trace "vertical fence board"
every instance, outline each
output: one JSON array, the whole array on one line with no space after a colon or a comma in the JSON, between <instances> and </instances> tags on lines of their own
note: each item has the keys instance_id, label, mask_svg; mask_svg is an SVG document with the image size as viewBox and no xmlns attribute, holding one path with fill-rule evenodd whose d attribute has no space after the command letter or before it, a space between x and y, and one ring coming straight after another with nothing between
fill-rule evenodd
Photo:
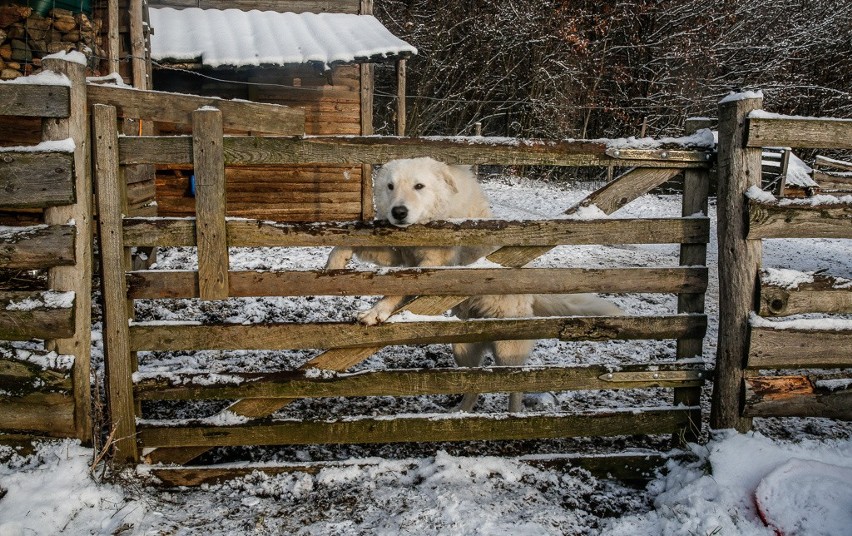
<instances>
[{"instance_id":1,"label":"vertical fence board","mask_svg":"<svg viewBox=\"0 0 852 536\"><path fill-rule=\"evenodd\" d=\"M115 430L116 460L124 462L138 461L134 404L132 380L133 361L129 346L128 305L125 278L125 255L122 228L122 208L124 182L119 169L117 115L113 106L96 105L92 107L95 163L95 171L98 193L99 231L102 281L104 302L104 326L103 331L110 419Z\"/></svg>"},{"instance_id":2,"label":"vertical fence board","mask_svg":"<svg viewBox=\"0 0 852 536\"><path fill-rule=\"evenodd\" d=\"M69 117L61 119L46 119L43 123L43 140L73 139L75 146L73 157L74 183L76 202L71 205L51 207L45 210L45 223L60 225L73 221L75 228L75 265L52 268L48 274L48 285L51 289L75 292L75 332L72 338L47 341L47 347L60 353L74 355L75 360L72 375L74 379L75 421L78 437L87 444L92 438L90 375L91 363L91 323L93 206L92 199L93 192L90 171L90 150L85 71L85 65L57 58L45 58L43 68L65 75L71 81Z\"/></svg>"},{"instance_id":3,"label":"vertical fence board","mask_svg":"<svg viewBox=\"0 0 852 536\"><path fill-rule=\"evenodd\" d=\"M762 243L758 240L747 240L745 192L752 186L760 186L761 174L761 148L745 148L748 113L762 107L762 98L725 99L719 106L718 183L718 219L719 265L719 334L716 365L716 375L713 389L710 422L713 428L735 428L743 432L751 428L751 420L740 416L740 397L748 340L748 314L755 309L755 294L762 253Z\"/></svg>"},{"instance_id":4,"label":"vertical fence board","mask_svg":"<svg viewBox=\"0 0 852 536\"><path fill-rule=\"evenodd\" d=\"M225 221L225 180L223 146L223 125L221 111L213 109L199 109L192 113L193 131L193 154L196 185L196 225L199 271L199 293L201 298L207 300L225 299L228 295L228 272L229 262Z\"/></svg>"}]
</instances>

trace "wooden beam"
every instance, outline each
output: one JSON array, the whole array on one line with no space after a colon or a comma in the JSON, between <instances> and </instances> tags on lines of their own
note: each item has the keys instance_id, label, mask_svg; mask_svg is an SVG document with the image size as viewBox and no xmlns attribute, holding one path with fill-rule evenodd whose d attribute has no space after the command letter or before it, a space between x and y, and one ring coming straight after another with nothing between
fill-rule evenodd
<instances>
[{"instance_id":1,"label":"wooden beam","mask_svg":"<svg viewBox=\"0 0 852 536\"><path fill-rule=\"evenodd\" d=\"M472 220L464 222L437 222L400 229L385 222L289 224L255 220L227 219L227 232L230 247L270 247L331 246L335 245L364 246L388 245L401 246L427 245L432 246L500 246L508 243L514 246L538 246L547 248L545 252L556 245L672 243L706 243L709 238L709 220L702 218L649 218L645 219L621 219L577 220L567 219L524 221L492 221ZM127 218L124 223L124 240L128 246L195 246L195 220L180 218Z\"/></svg>"},{"instance_id":2,"label":"wooden beam","mask_svg":"<svg viewBox=\"0 0 852 536\"><path fill-rule=\"evenodd\" d=\"M759 302L760 306L758 315L766 317L776 317L807 313L831 313L852 314L852 289L836 279L828 276L820 275L815 275L813 282L798 284L796 288L787 288L783 286L775 285L761 281Z\"/></svg>"},{"instance_id":3,"label":"wooden beam","mask_svg":"<svg viewBox=\"0 0 852 536\"><path fill-rule=\"evenodd\" d=\"M748 200L748 240L754 240L768 238L852 238L852 206L845 204L827 204L823 205L799 204L781 205L777 202L765 202L753 200Z\"/></svg>"},{"instance_id":4,"label":"wooden beam","mask_svg":"<svg viewBox=\"0 0 852 536\"><path fill-rule=\"evenodd\" d=\"M618 166L622 167L703 168L709 165L708 150L669 150L667 160L655 160L652 153L647 160L638 157L653 151L636 150L632 155L635 159L625 159L609 156L605 142L578 140L551 141L547 140L514 140L510 143L501 138L476 137L458 138L407 138L372 136L366 137L339 137L329 136L302 138L241 137L225 137L225 161L228 166L315 164L381 164L393 159L418 157L426 154L450 164L546 165L551 166ZM120 144L121 164L179 164L191 162L191 139L179 136L123 137Z\"/></svg>"},{"instance_id":5,"label":"wooden beam","mask_svg":"<svg viewBox=\"0 0 852 536\"><path fill-rule=\"evenodd\" d=\"M815 160L815 166L826 168L831 168L842 171L852 171L852 162L843 161L827 157L820 155L818 155Z\"/></svg>"},{"instance_id":6,"label":"wooden beam","mask_svg":"<svg viewBox=\"0 0 852 536\"><path fill-rule=\"evenodd\" d=\"M754 298L758 273L762 256L762 245L759 240L747 239L745 192L752 186L760 187L761 169L761 149L743 147L747 129L747 118L750 112L762 108L762 98L747 98L735 100L725 100L719 104L719 138L717 159L718 171L717 211L719 250L719 328L716 373L712 396L710 425L715 429L731 428L746 432L751 426L751 421L740 416L743 368L748 350L749 313L755 309Z\"/></svg>"},{"instance_id":7,"label":"wooden beam","mask_svg":"<svg viewBox=\"0 0 852 536\"><path fill-rule=\"evenodd\" d=\"M76 230L74 226L66 225L39 225L30 227L8 228L0 230L0 267L15 269L37 269L73 265L75 261L75 240Z\"/></svg>"},{"instance_id":8,"label":"wooden beam","mask_svg":"<svg viewBox=\"0 0 852 536\"><path fill-rule=\"evenodd\" d=\"M73 204L76 198L75 193L73 154L67 153L0 152L0 191L4 192L0 200L0 208L42 208L52 206Z\"/></svg>"},{"instance_id":9,"label":"wooden beam","mask_svg":"<svg viewBox=\"0 0 852 536\"><path fill-rule=\"evenodd\" d=\"M146 59L147 51L145 47L145 41L143 27L143 14L144 4L143 0L129 0L129 31L132 74L132 83L133 87L144 90L150 88L150 82L147 76L147 68Z\"/></svg>"},{"instance_id":10,"label":"wooden beam","mask_svg":"<svg viewBox=\"0 0 852 536\"><path fill-rule=\"evenodd\" d=\"M852 390L848 387L837 390L818 387L810 377L806 376L763 376L745 378L745 401L744 414L748 416L761 417L819 417L846 420L852 420Z\"/></svg>"},{"instance_id":11,"label":"wooden beam","mask_svg":"<svg viewBox=\"0 0 852 536\"><path fill-rule=\"evenodd\" d=\"M845 192L852 191L852 175L847 172L842 172L832 173L815 170L814 169L812 179L819 184L819 191L834 190L839 190Z\"/></svg>"},{"instance_id":12,"label":"wooden beam","mask_svg":"<svg viewBox=\"0 0 852 536\"><path fill-rule=\"evenodd\" d=\"M130 315L126 295L125 276L125 249L121 230L124 181L119 169L117 115L114 107L96 104L92 109L95 169L98 193L99 234L104 313L103 337L104 341L110 421L115 430L116 462L136 462L139 458L136 443L136 419L133 396L131 375L134 368L131 352L128 345L129 335L128 319Z\"/></svg>"},{"instance_id":13,"label":"wooden beam","mask_svg":"<svg viewBox=\"0 0 852 536\"><path fill-rule=\"evenodd\" d=\"M406 91L407 79L406 70L407 60L403 59L399 59L396 63L397 91L396 100L396 136L406 136Z\"/></svg>"},{"instance_id":14,"label":"wooden beam","mask_svg":"<svg viewBox=\"0 0 852 536\"><path fill-rule=\"evenodd\" d=\"M139 436L143 447L199 447L257 445L275 445L421 442L439 439L444 441L535 439L566 437L672 433L687 420L686 408L668 409L629 410L606 413L600 412L578 415L501 415L498 420L489 415L474 415L462 417L442 415L411 418L361 419L325 422L284 422L261 425L222 426L144 427L140 429Z\"/></svg>"},{"instance_id":15,"label":"wooden beam","mask_svg":"<svg viewBox=\"0 0 852 536\"><path fill-rule=\"evenodd\" d=\"M88 83L89 104L105 104L115 106L120 116L124 117L191 125L193 111L206 106L215 107L223 112L223 128L292 136L305 134L305 112L299 109L272 104L230 100L213 97L189 95L156 91L145 91L136 89L103 84Z\"/></svg>"},{"instance_id":16,"label":"wooden beam","mask_svg":"<svg viewBox=\"0 0 852 536\"><path fill-rule=\"evenodd\" d=\"M403 295L407 293L421 295L446 295L519 293L524 294L597 292L616 293L634 292L649 293L685 292L703 294L707 285L708 272L706 268L670 268L569 269L565 268L483 269L479 268L427 269L395 269L382 273L348 270L331 273L325 270L269 272L245 271L231 271L228 277L228 295L232 297L340 295ZM131 299L199 298L197 271L146 271L128 273L128 294Z\"/></svg>"},{"instance_id":17,"label":"wooden beam","mask_svg":"<svg viewBox=\"0 0 852 536\"><path fill-rule=\"evenodd\" d=\"M206 300L226 299L228 295L228 280L229 258L225 219L225 175L222 151L222 141L223 131L221 111L213 109L199 109L193 113L193 144L196 185L196 242L198 249L198 272L199 298Z\"/></svg>"},{"instance_id":18,"label":"wooden beam","mask_svg":"<svg viewBox=\"0 0 852 536\"><path fill-rule=\"evenodd\" d=\"M702 315L674 315L654 317L554 317L515 319L483 319L460 321L391 322L369 327L351 323L285 323L244 325L239 324L202 325L189 323L185 324L136 323L130 327L130 350L172 351L187 350L232 350L346 348L370 347L378 345L430 344L456 342L476 342L490 340L536 339L585 340L667 339L683 337L703 337L706 327L706 318Z\"/></svg>"},{"instance_id":19,"label":"wooden beam","mask_svg":"<svg viewBox=\"0 0 852 536\"><path fill-rule=\"evenodd\" d=\"M844 330L821 329L817 330L779 329L764 327L752 327L751 332L751 339L748 357L748 367L752 369L782 369L852 367L852 331Z\"/></svg>"},{"instance_id":20,"label":"wooden beam","mask_svg":"<svg viewBox=\"0 0 852 536\"><path fill-rule=\"evenodd\" d=\"M458 394L468 392L532 392L601 389L628 389L658 387L701 387L707 374L704 370L669 364L651 365L630 365L621 367L614 373L610 367L599 365L572 367L507 367L464 369L436 369L378 371L317 377L314 373L300 371L265 374L238 374L230 376L235 380L232 384L211 382L209 374L193 374L176 377L144 379L136 382L135 393L139 400L182 400L205 399L274 398L389 396L415 396L433 394Z\"/></svg>"},{"instance_id":21,"label":"wooden beam","mask_svg":"<svg viewBox=\"0 0 852 536\"><path fill-rule=\"evenodd\" d=\"M13 84L0 84L0 115L12 116L47 117L53 118L66 117L70 114L69 86L59 85Z\"/></svg>"},{"instance_id":22,"label":"wooden beam","mask_svg":"<svg viewBox=\"0 0 852 536\"><path fill-rule=\"evenodd\" d=\"M119 4L118 0L108 0L107 9L107 64L109 73L119 73L120 58L119 29Z\"/></svg>"},{"instance_id":23,"label":"wooden beam","mask_svg":"<svg viewBox=\"0 0 852 536\"><path fill-rule=\"evenodd\" d=\"M629 171L590 194L569 210L565 214L574 214L581 208L593 205L608 215L634 200L675 177L682 171L678 169L670 169L638 168Z\"/></svg>"},{"instance_id":24,"label":"wooden beam","mask_svg":"<svg viewBox=\"0 0 852 536\"><path fill-rule=\"evenodd\" d=\"M73 337L75 333L75 311L73 301L70 307L57 307L50 305L50 292L12 292L0 291L0 340L28 340L33 338L46 339L60 339ZM21 306L28 303L34 305Z\"/></svg>"},{"instance_id":25,"label":"wooden beam","mask_svg":"<svg viewBox=\"0 0 852 536\"><path fill-rule=\"evenodd\" d=\"M803 148L845 149L852 149L852 119L807 118L787 117L752 117L748 119L747 147L780 147Z\"/></svg>"}]
</instances>

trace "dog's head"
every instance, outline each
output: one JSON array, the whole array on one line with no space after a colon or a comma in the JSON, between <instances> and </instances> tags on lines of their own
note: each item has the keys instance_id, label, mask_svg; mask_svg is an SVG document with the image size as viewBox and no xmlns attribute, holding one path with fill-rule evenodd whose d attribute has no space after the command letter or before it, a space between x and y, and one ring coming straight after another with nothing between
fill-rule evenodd
<instances>
[{"instance_id":1,"label":"dog's head","mask_svg":"<svg viewBox=\"0 0 852 536\"><path fill-rule=\"evenodd\" d=\"M437 219L444 219L445 207L451 202L450 197L459 192L451 169L448 165L427 157L413 159L395 160L386 163L377 174L374 189L374 195L378 219L386 218L395 226L404 227Z\"/></svg>"}]
</instances>

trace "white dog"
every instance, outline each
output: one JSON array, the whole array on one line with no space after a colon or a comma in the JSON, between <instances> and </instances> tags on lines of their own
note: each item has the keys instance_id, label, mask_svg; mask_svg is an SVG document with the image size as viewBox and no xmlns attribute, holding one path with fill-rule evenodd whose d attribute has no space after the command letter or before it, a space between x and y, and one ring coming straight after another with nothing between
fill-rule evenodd
<instances>
[{"instance_id":1,"label":"white dog","mask_svg":"<svg viewBox=\"0 0 852 536\"><path fill-rule=\"evenodd\" d=\"M493 217L487 198L468 166L450 166L427 157L387 162L378 172L374 187L374 197L378 219L388 219L392 225L402 227L438 220L485 218ZM452 310L459 318L510 318L542 316L599 315L619 315L624 313L612 303L589 294L566 295L491 295L473 296ZM326 269L342 269L353 256L383 266L418 267L467 265L490 253L490 248L466 247L335 247L328 258ZM491 352L497 366L524 365L535 343L534 339L453 344L453 352L457 366L470 367L481 366L487 352ZM368 326L383 322L406 301L406 296L385 296L371 308L358 314L358 320ZM477 393L466 393L457 409L471 412L478 398ZM521 412L522 393L511 393L509 404L510 412Z\"/></svg>"}]
</instances>

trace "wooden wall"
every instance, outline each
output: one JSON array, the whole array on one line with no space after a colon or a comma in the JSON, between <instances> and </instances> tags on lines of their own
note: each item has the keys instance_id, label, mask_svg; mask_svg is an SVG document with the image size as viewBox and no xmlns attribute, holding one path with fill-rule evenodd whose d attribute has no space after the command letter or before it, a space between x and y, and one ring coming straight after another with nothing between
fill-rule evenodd
<instances>
[{"instance_id":1,"label":"wooden wall","mask_svg":"<svg viewBox=\"0 0 852 536\"><path fill-rule=\"evenodd\" d=\"M361 135L360 88L360 67L356 65L336 66L325 74L308 65L302 66L250 69L246 71L207 71L203 73L217 78L235 80L239 83L220 82L178 71L157 70L154 75L154 88L158 90L242 99L298 107L306 112L306 135L325 135L332 134ZM229 215L286 221L352 220L361 218L361 166L315 166L303 165L286 168L256 167L227 169L227 207ZM171 168L157 171L157 196L158 214L162 216L185 216L194 213L195 201L190 192L190 169ZM161 133L187 132L187 125L157 124Z\"/></svg>"}]
</instances>

